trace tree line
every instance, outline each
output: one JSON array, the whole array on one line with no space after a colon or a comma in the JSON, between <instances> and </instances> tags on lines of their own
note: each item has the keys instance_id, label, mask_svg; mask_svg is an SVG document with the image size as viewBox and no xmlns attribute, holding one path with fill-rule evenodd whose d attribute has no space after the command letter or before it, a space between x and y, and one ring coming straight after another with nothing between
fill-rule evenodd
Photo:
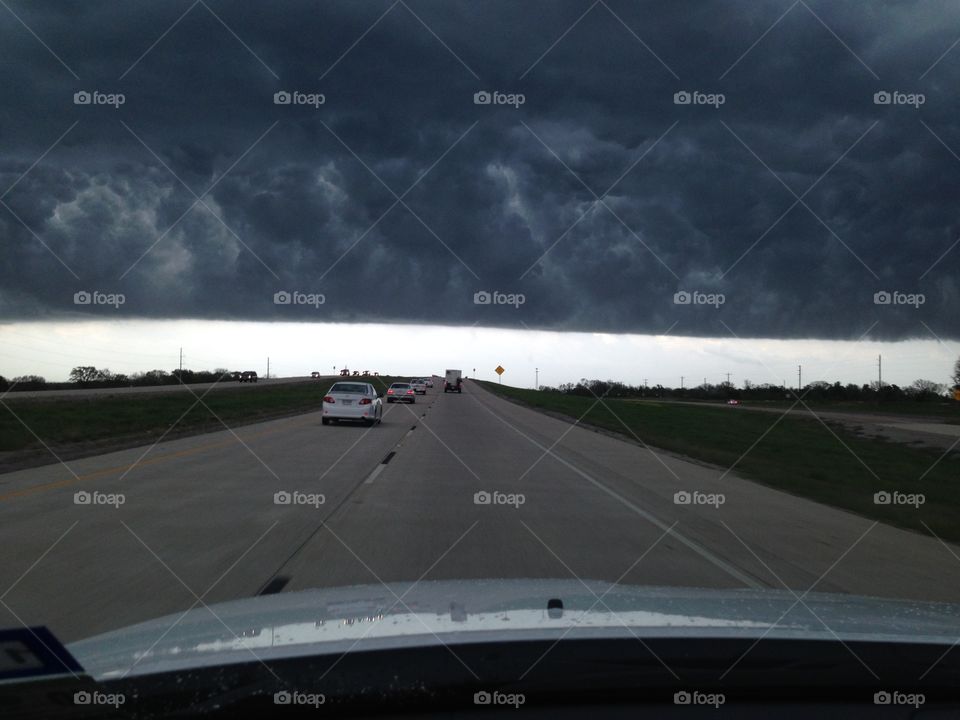
<instances>
[{"instance_id":1,"label":"tree line","mask_svg":"<svg viewBox=\"0 0 960 720\"><path fill-rule=\"evenodd\" d=\"M36 375L27 375L15 377L9 380L0 375L0 391L18 391L65 389L79 387L113 388L120 387L170 385L213 382L229 378L232 372L221 367L212 371L200 370L177 370L167 371L158 369L130 374L114 373L106 368L97 368L93 366L77 366L71 370L68 382L48 382L44 377Z\"/></svg>"},{"instance_id":2,"label":"tree line","mask_svg":"<svg viewBox=\"0 0 960 720\"><path fill-rule=\"evenodd\" d=\"M579 382L562 384L556 387L540 386L542 390L587 397L634 398L646 397L676 399L719 400L772 400L795 399L798 395L798 389L774 384L755 384L746 380L741 388L727 382L679 388L660 385L632 385L616 381L583 378ZM953 367L952 385L919 378L907 386L876 382L861 384L820 381L810 382L799 390L799 396L812 401L939 401L953 397L954 392L960 390L960 358Z\"/></svg>"}]
</instances>

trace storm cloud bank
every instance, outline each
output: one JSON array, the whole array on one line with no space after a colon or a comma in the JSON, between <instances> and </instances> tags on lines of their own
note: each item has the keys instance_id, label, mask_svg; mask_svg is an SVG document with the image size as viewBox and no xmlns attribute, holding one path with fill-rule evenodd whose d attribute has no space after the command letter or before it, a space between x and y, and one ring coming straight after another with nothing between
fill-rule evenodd
<instances>
[{"instance_id":1,"label":"storm cloud bank","mask_svg":"<svg viewBox=\"0 0 960 720\"><path fill-rule=\"evenodd\" d=\"M946 2L835 3L822 0L676 3L596 2L224 2L9 2L0 11L0 243L0 319L10 321L78 316L343 321L387 321L716 336L854 338L959 337L960 131L956 90L960 81L960 5Z\"/></svg>"}]
</instances>

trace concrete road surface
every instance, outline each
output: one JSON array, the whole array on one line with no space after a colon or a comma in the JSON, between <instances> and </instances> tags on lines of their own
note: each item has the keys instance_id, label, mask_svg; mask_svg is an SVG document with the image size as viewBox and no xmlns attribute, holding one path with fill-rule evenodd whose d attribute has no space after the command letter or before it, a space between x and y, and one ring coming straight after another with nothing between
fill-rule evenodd
<instances>
[{"instance_id":1,"label":"concrete road surface","mask_svg":"<svg viewBox=\"0 0 960 720\"><path fill-rule=\"evenodd\" d=\"M414 405L388 405L380 427L322 426L317 412L95 457L0 475L0 626L46 624L66 642L195 606L268 592L363 583L458 578L590 578L624 583L718 588L769 587L936 600L960 600L960 548L824 506L557 420L498 398L467 381L462 394L444 394L440 382ZM724 495L723 505L675 503L677 492ZM90 493L91 504L75 504L77 492Z\"/></svg>"}]
</instances>

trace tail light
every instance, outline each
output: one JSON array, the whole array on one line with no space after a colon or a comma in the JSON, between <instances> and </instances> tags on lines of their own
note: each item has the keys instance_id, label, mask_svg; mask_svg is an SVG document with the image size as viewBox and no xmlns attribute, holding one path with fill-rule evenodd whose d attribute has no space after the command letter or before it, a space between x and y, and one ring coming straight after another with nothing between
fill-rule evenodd
<instances>
[{"instance_id":1,"label":"tail light","mask_svg":"<svg viewBox=\"0 0 960 720\"><path fill-rule=\"evenodd\" d=\"M368 398L363 398L359 400L359 405L368 405L372 403L372 400Z\"/></svg>"},{"instance_id":2,"label":"tail light","mask_svg":"<svg viewBox=\"0 0 960 720\"><path fill-rule=\"evenodd\" d=\"M388 395L390 395L394 394L394 390L392 389L388 389L387 392Z\"/></svg>"},{"instance_id":3,"label":"tail light","mask_svg":"<svg viewBox=\"0 0 960 720\"><path fill-rule=\"evenodd\" d=\"M409 389L406 394L415 394L415 391L413 389Z\"/></svg>"},{"instance_id":4,"label":"tail light","mask_svg":"<svg viewBox=\"0 0 960 720\"><path fill-rule=\"evenodd\" d=\"M323 403L328 403L335 404L335 400L332 396L328 395L323 398Z\"/></svg>"}]
</instances>

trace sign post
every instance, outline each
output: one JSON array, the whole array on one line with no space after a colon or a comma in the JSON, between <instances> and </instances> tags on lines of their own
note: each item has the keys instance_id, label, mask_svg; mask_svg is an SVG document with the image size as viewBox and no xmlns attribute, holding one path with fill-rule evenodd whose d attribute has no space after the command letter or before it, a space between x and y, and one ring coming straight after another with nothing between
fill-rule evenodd
<instances>
[{"instance_id":1,"label":"sign post","mask_svg":"<svg viewBox=\"0 0 960 720\"><path fill-rule=\"evenodd\" d=\"M502 383L502 375L505 371L505 370L502 366L498 365L495 369L495 371L498 375L498 381L501 385Z\"/></svg>"}]
</instances>

